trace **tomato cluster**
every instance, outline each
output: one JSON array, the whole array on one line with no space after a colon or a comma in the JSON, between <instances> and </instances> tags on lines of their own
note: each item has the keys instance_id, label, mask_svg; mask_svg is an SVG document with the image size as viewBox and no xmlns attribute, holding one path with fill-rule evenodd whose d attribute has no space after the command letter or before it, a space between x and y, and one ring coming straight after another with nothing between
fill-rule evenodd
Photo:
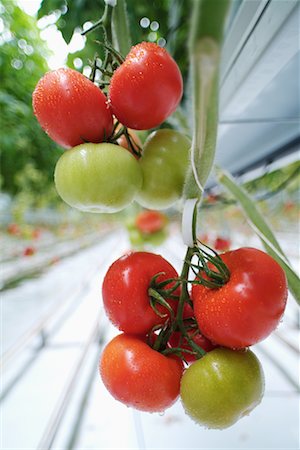
<instances>
[{"instance_id":1,"label":"tomato cluster","mask_svg":"<svg viewBox=\"0 0 300 450\"><path fill-rule=\"evenodd\" d=\"M102 289L104 308L109 319L121 332L103 350L100 362L100 373L104 384L115 398L127 405L143 411L160 412L171 406L180 395L186 413L199 423L211 428L226 428L251 411L261 400L264 388L263 372L258 360L248 347L266 338L277 326L284 312L287 296L286 276L280 266L267 254L252 248L245 248L229 251L230 240L219 239L215 244L216 250L226 251L220 255L203 250L194 241L194 247L188 248L181 275L160 255L139 251L126 254L112 264L104 279ZM167 208L176 202L181 196L189 161L190 140L176 130L162 129L152 132L142 146L134 130L148 130L158 126L174 112L182 97L182 79L178 66L165 49L151 43L142 43L133 47L111 76L107 96L94 81L71 69L60 69L46 74L39 82L33 94L33 108L38 121L53 140L66 149L57 163L55 170L55 182L58 193L65 202L82 211L111 213L122 210L134 200L149 210L136 217L134 228L145 237L161 232L165 224L163 215L151 210Z\"/></svg>"},{"instance_id":2,"label":"tomato cluster","mask_svg":"<svg viewBox=\"0 0 300 450\"><path fill-rule=\"evenodd\" d=\"M151 412L162 411L171 406L180 395L183 406L188 415L199 423L211 428L227 428L253 409L261 400L264 390L264 377L262 368L254 353L247 348L267 337L277 326L284 311L287 297L287 285L284 271L270 256L259 250L251 248L241 248L218 255L218 266L224 263L231 273L225 283L215 287L207 286L208 277L200 266L197 278L188 282L192 284L191 290L187 290L187 280L178 275L175 269L162 256L145 252L133 252L126 254L114 262L107 271L102 288L104 308L111 322L122 332L104 347L100 361L100 372L103 383L116 399L139 410ZM212 260L208 264L210 270L214 270Z\"/></svg>"},{"instance_id":3,"label":"tomato cluster","mask_svg":"<svg viewBox=\"0 0 300 450\"><path fill-rule=\"evenodd\" d=\"M34 112L41 126L52 139L65 149L70 149L61 156L55 168L55 183L58 194L69 205L80 210L90 212L112 212L120 211L136 199L142 206L159 209L172 205L180 198L188 163L190 141L180 133L170 129L160 130L152 134L146 142L142 154L140 141L132 129L147 130L158 126L174 112L181 99L183 87L181 73L176 63L166 50L153 43L143 42L133 47L123 62L112 74L108 90L108 96L93 82L74 70L63 68L47 73L38 83L33 94L33 106Z\"/></svg>"}]
</instances>

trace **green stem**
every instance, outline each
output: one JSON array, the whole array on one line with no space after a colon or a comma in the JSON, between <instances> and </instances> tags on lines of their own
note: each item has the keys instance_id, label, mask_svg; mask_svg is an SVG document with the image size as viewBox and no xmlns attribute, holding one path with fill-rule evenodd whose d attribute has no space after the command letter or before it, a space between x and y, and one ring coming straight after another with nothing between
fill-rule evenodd
<instances>
[{"instance_id":1,"label":"green stem","mask_svg":"<svg viewBox=\"0 0 300 450\"><path fill-rule=\"evenodd\" d=\"M194 248L188 246L186 253L182 270L180 278L182 279L181 290L177 312L176 319L174 322L174 327L173 331L178 327L180 331L185 338L189 343L191 347L200 357L205 355L207 353L193 341L188 334L183 320L183 312L185 303L189 301L188 282L188 278L191 261L194 254Z\"/></svg>"},{"instance_id":2,"label":"green stem","mask_svg":"<svg viewBox=\"0 0 300 450\"><path fill-rule=\"evenodd\" d=\"M113 41L114 47L123 55L127 55L129 51L132 44L128 19L127 12L126 4L126 0L118 0L113 12Z\"/></svg>"},{"instance_id":3,"label":"green stem","mask_svg":"<svg viewBox=\"0 0 300 450\"><path fill-rule=\"evenodd\" d=\"M212 168L215 153L218 119L218 80L223 30L229 4L229 0L193 0L192 22L189 46L190 64L190 73L193 91L193 138L191 152L191 166L186 178L183 196L186 198L201 198L204 187Z\"/></svg>"}]
</instances>

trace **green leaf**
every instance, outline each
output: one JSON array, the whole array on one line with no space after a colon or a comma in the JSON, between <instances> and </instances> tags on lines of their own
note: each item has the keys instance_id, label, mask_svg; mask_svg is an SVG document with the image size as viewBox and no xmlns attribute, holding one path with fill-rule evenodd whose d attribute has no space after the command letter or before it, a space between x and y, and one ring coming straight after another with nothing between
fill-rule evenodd
<instances>
[{"instance_id":1,"label":"green leaf","mask_svg":"<svg viewBox=\"0 0 300 450\"><path fill-rule=\"evenodd\" d=\"M238 201L246 216L250 225L261 240L266 250L282 267L286 274L290 291L296 300L300 305L300 280L298 276L291 266L288 260L275 237L271 229L253 201L245 190L235 182L233 178L227 173L219 168L217 170L217 176L219 181L234 197Z\"/></svg>"}]
</instances>

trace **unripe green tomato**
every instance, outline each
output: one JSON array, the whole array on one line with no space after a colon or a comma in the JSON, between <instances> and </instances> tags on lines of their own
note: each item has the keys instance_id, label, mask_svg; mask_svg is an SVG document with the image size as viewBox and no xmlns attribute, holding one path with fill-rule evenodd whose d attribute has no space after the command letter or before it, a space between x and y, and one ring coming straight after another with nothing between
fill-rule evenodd
<instances>
[{"instance_id":1,"label":"unripe green tomato","mask_svg":"<svg viewBox=\"0 0 300 450\"><path fill-rule=\"evenodd\" d=\"M64 201L71 206L85 212L111 213L120 211L131 203L140 187L142 182L142 176L140 167L137 161L131 153L119 146L106 143L96 144L88 143L77 146L70 150L65 151L57 163L54 176L57 192Z\"/></svg>"},{"instance_id":2,"label":"unripe green tomato","mask_svg":"<svg viewBox=\"0 0 300 450\"><path fill-rule=\"evenodd\" d=\"M133 247L143 247L144 243L144 239L140 231L136 229L132 229L130 230L129 231L129 235L130 243L131 243Z\"/></svg>"},{"instance_id":3,"label":"unripe green tomato","mask_svg":"<svg viewBox=\"0 0 300 450\"><path fill-rule=\"evenodd\" d=\"M208 353L202 358L193 363L186 371L183 376L181 382L181 397L182 403L187 414L198 423L208 428L223 429L231 426L241 418L251 412L261 401L264 390L264 375L261 365L259 361L252 351L248 350L235 351L225 348L218 348Z\"/></svg>"},{"instance_id":4,"label":"unripe green tomato","mask_svg":"<svg viewBox=\"0 0 300 450\"><path fill-rule=\"evenodd\" d=\"M161 230L154 233L146 235L144 235L145 242L154 246L158 246L162 244L166 239L168 236L168 234L166 230Z\"/></svg>"},{"instance_id":5,"label":"unripe green tomato","mask_svg":"<svg viewBox=\"0 0 300 450\"><path fill-rule=\"evenodd\" d=\"M181 196L189 161L189 152L191 143L187 137L176 131L169 129L161 129L152 133L146 141L140 163L143 175L143 185L137 196L136 200L143 206L150 209L162 209L172 206Z\"/></svg>"}]
</instances>

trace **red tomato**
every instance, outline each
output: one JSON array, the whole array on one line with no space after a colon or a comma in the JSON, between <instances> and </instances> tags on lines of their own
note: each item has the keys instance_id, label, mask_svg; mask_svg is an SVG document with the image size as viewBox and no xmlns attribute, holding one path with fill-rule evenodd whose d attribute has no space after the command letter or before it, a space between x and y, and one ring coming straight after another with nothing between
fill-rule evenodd
<instances>
[{"instance_id":1,"label":"red tomato","mask_svg":"<svg viewBox=\"0 0 300 450\"><path fill-rule=\"evenodd\" d=\"M182 77L179 69L176 63L166 50L153 43L147 42L142 42L131 49L124 62L115 72L111 79L109 90L109 96L113 112L120 122L130 128L144 130L152 128L161 124L169 115L173 113L181 100L183 89Z\"/></svg>"},{"instance_id":2,"label":"red tomato","mask_svg":"<svg viewBox=\"0 0 300 450\"><path fill-rule=\"evenodd\" d=\"M277 326L284 312L287 298L287 283L285 273L276 261L267 254L254 248L241 248L237 250L227 252L220 255L230 271L230 279L225 285L217 289L210 289L200 285L193 285L192 294L195 316L202 333L212 341L220 345L233 348L243 348L254 344L266 338Z\"/></svg>"},{"instance_id":3,"label":"red tomato","mask_svg":"<svg viewBox=\"0 0 300 450\"><path fill-rule=\"evenodd\" d=\"M33 247L26 247L23 252L23 256L31 256L35 254L36 253L36 249Z\"/></svg>"},{"instance_id":4,"label":"red tomato","mask_svg":"<svg viewBox=\"0 0 300 450\"><path fill-rule=\"evenodd\" d=\"M7 232L12 235L19 236L20 236L21 232L20 226L18 224L12 223L10 224L9 224L7 228Z\"/></svg>"},{"instance_id":5,"label":"red tomato","mask_svg":"<svg viewBox=\"0 0 300 450\"><path fill-rule=\"evenodd\" d=\"M143 211L136 216L135 224L138 229L139 230L143 233L147 234L151 234L161 230L165 226L166 222L166 218L165 215L157 211L147 210L149 211Z\"/></svg>"},{"instance_id":6,"label":"red tomato","mask_svg":"<svg viewBox=\"0 0 300 450\"><path fill-rule=\"evenodd\" d=\"M215 241L214 246L215 250L220 251L225 251L229 250L229 249L231 245L231 240L229 239L224 238L220 237L217 237Z\"/></svg>"},{"instance_id":7,"label":"red tomato","mask_svg":"<svg viewBox=\"0 0 300 450\"><path fill-rule=\"evenodd\" d=\"M39 81L33 93L33 106L34 112L41 126L51 138L54 141L65 148L73 147L86 142L98 143L103 141L105 137L109 137L112 131L113 125L112 115L105 96L100 89L82 74L74 70L61 68L61 69L46 73L44 77Z\"/></svg>"},{"instance_id":8,"label":"red tomato","mask_svg":"<svg viewBox=\"0 0 300 450\"><path fill-rule=\"evenodd\" d=\"M148 290L150 286L150 282L154 275L163 272L157 279L158 282L172 278L177 278L178 274L175 270L162 256L146 252L133 252L123 256L114 262L110 267L104 278L102 289L103 300L106 313L108 317L115 326L124 332L141 335L145 335L151 330L153 326L164 323L169 316L167 309L157 304L157 310L163 314L167 314L166 317L161 318L153 309L150 304L150 298L148 294ZM167 301L175 312L177 305L177 300L169 300ZM172 282L165 287L167 289L172 287ZM178 289L173 293L178 295Z\"/></svg>"},{"instance_id":9,"label":"red tomato","mask_svg":"<svg viewBox=\"0 0 300 450\"><path fill-rule=\"evenodd\" d=\"M134 407L139 410L150 412L161 412L172 405L178 397L180 388L180 382L183 370L183 365L179 359L169 356L165 356L154 350L139 338L130 335L122 334L110 341L103 351L100 361L100 373L103 383L114 398L128 406Z\"/></svg>"}]
</instances>

